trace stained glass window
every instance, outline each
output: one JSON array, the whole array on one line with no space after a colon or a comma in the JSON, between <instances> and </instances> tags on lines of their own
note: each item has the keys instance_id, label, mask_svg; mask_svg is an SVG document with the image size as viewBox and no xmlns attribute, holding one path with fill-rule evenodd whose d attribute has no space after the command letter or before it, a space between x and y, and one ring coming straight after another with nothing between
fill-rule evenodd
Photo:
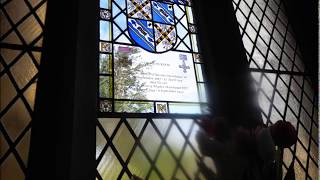
<instances>
[{"instance_id":1,"label":"stained glass window","mask_svg":"<svg viewBox=\"0 0 320 180\"><path fill-rule=\"evenodd\" d=\"M99 107L100 113L171 113L194 114L203 114L207 113L207 104L206 81L203 71L203 64L201 60L200 50L197 38L197 30L192 11L192 3L188 0L100 0L100 23L99 62Z\"/></svg>"}]
</instances>

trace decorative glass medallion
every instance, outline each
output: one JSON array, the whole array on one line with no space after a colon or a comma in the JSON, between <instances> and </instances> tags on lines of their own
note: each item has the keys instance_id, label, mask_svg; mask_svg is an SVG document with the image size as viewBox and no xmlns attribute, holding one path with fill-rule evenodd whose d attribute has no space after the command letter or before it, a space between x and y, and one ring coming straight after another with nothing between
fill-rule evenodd
<instances>
[{"instance_id":1,"label":"decorative glass medallion","mask_svg":"<svg viewBox=\"0 0 320 180\"><path fill-rule=\"evenodd\" d=\"M101 9L100 11L100 15L101 19L108 20L111 18L111 12L110 11L105 9Z\"/></svg>"}]
</instances>

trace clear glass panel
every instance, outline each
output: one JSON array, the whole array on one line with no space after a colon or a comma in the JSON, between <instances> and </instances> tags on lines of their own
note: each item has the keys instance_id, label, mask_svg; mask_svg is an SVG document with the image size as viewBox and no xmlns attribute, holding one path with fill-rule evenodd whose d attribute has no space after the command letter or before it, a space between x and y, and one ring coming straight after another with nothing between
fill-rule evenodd
<instances>
[{"instance_id":1,"label":"clear glass panel","mask_svg":"<svg viewBox=\"0 0 320 180\"><path fill-rule=\"evenodd\" d=\"M193 13L191 7L187 6L186 5L186 9L188 20L189 23L194 24L194 20Z\"/></svg>"},{"instance_id":2,"label":"clear glass panel","mask_svg":"<svg viewBox=\"0 0 320 180\"><path fill-rule=\"evenodd\" d=\"M109 21L105 21L101 20L100 23L100 40L109 41L111 40L110 26L110 22Z\"/></svg>"},{"instance_id":3,"label":"clear glass panel","mask_svg":"<svg viewBox=\"0 0 320 180\"><path fill-rule=\"evenodd\" d=\"M123 159L127 159L131 149L132 149L133 146L135 141L133 137L131 136L129 131L125 124L122 124L120 128L117 132L113 140L113 143L118 152L122 158ZM125 137L127 138L122 138Z\"/></svg>"},{"instance_id":4,"label":"clear glass panel","mask_svg":"<svg viewBox=\"0 0 320 180\"><path fill-rule=\"evenodd\" d=\"M201 114L201 108L200 104L196 104L182 103L169 103L169 107L170 113L177 113L194 114Z\"/></svg>"},{"instance_id":5,"label":"clear glass panel","mask_svg":"<svg viewBox=\"0 0 320 180\"><path fill-rule=\"evenodd\" d=\"M198 87L200 94L199 92L199 97L201 102L208 102L207 95L206 87L204 83L198 83Z\"/></svg>"},{"instance_id":6,"label":"clear glass panel","mask_svg":"<svg viewBox=\"0 0 320 180\"><path fill-rule=\"evenodd\" d=\"M12 74L15 79L16 83L18 84L19 88L23 88L37 73L37 69L35 65L32 61L32 60L28 54L24 54L20 59L11 69Z\"/></svg>"},{"instance_id":7,"label":"clear glass panel","mask_svg":"<svg viewBox=\"0 0 320 180\"><path fill-rule=\"evenodd\" d=\"M39 23L34 16L30 16L30 17L26 19L23 23L18 26L18 29L19 31L22 35L24 39L24 40L27 44L31 44L32 40L33 41L41 34L42 30L42 29Z\"/></svg>"},{"instance_id":8,"label":"clear glass panel","mask_svg":"<svg viewBox=\"0 0 320 180\"><path fill-rule=\"evenodd\" d=\"M122 167L119 161L116 157L113 151L109 148L105 153L102 158L97 168L98 171L101 177L106 177L110 179L117 179L118 176L122 168Z\"/></svg>"},{"instance_id":9,"label":"clear glass panel","mask_svg":"<svg viewBox=\"0 0 320 180\"><path fill-rule=\"evenodd\" d=\"M109 9L110 6L109 5L110 1L109 3L110 0L100 0L100 8Z\"/></svg>"},{"instance_id":10,"label":"clear glass panel","mask_svg":"<svg viewBox=\"0 0 320 180\"><path fill-rule=\"evenodd\" d=\"M191 34L192 46L194 52L198 52L198 45L197 36L195 34Z\"/></svg>"},{"instance_id":11,"label":"clear glass panel","mask_svg":"<svg viewBox=\"0 0 320 180\"><path fill-rule=\"evenodd\" d=\"M200 82L204 82L203 71L202 66L204 65L200 64L195 64L196 69L197 81Z\"/></svg>"},{"instance_id":12,"label":"clear glass panel","mask_svg":"<svg viewBox=\"0 0 320 180\"><path fill-rule=\"evenodd\" d=\"M141 149L141 148L138 147L134 152L132 158L129 163L129 170L135 175L141 178L145 178L147 176L149 168L150 168L150 162L149 162Z\"/></svg>"}]
</instances>

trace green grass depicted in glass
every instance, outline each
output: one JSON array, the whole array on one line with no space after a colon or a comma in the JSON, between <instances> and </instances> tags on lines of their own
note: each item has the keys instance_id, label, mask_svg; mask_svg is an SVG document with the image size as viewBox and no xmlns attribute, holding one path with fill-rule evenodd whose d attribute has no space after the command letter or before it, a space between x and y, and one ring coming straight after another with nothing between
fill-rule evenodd
<instances>
[{"instance_id":1,"label":"green grass depicted in glass","mask_svg":"<svg viewBox=\"0 0 320 180\"><path fill-rule=\"evenodd\" d=\"M112 83L112 78L109 76L100 76L99 81L99 85L100 89L99 92L100 98L111 98L112 96L112 87L111 89Z\"/></svg>"},{"instance_id":2,"label":"green grass depicted in glass","mask_svg":"<svg viewBox=\"0 0 320 180\"><path fill-rule=\"evenodd\" d=\"M151 102L145 102L127 101L115 101L115 112L119 112L136 113L153 113L154 111L153 103Z\"/></svg>"},{"instance_id":3,"label":"green grass depicted in glass","mask_svg":"<svg viewBox=\"0 0 320 180\"><path fill-rule=\"evenodd\" d=\"M99 61L99 73L102 74L110 74L112 73L112 69L111 56L110 54L100 54L99 59L100 63Z\"/></svg>"},{"instance_id":4,"label":"green grass depicted in glass","mask_svg":"<svg viewBox=\"0 0 320 180\"><path fill-rule=\"evenodd\" d=\"M140 82L136 77L136 73L137 74L142 71L142 68L151 64L152 63L141 63L137 65L132 65L133 58L137 58L133 55L139 53L139 48L131 48L129 53L125 51L119 51L119 50L114 53L114 83L115 99L146 99L145 95L144 84ZM145 102L123 101L115 101L115 112L123 112L144 113L153 112L153 103Z\"/></svg>"}]
</instances>

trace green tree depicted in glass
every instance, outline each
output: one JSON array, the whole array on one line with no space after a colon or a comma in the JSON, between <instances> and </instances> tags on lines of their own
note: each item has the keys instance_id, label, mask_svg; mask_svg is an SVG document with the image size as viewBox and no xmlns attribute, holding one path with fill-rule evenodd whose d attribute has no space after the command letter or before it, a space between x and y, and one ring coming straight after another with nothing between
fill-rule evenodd
<instances>
[{"instance_id":1,"label":"green tree depicted in glass","mask_svg":"<svg viewBox=\"0 0 320 180\"><path fill-rule=\"evenodd\" d=\"M131 63L135 61L140 58L139 52L142 51L138 48L132 47L119 47L119 50L114 53L114 87L115 99L129 99L140 100L147 99L146 95L145 83L140 82L136 75L143 72L143 67L149 66L153 64L153 62L147 63ZM115 112L131 112L142 113L148 111L153 108L153 103L134 101L117 101L115 107ZM120 50L121 48L126 50Z\"/></svg>"}]
</instances>

